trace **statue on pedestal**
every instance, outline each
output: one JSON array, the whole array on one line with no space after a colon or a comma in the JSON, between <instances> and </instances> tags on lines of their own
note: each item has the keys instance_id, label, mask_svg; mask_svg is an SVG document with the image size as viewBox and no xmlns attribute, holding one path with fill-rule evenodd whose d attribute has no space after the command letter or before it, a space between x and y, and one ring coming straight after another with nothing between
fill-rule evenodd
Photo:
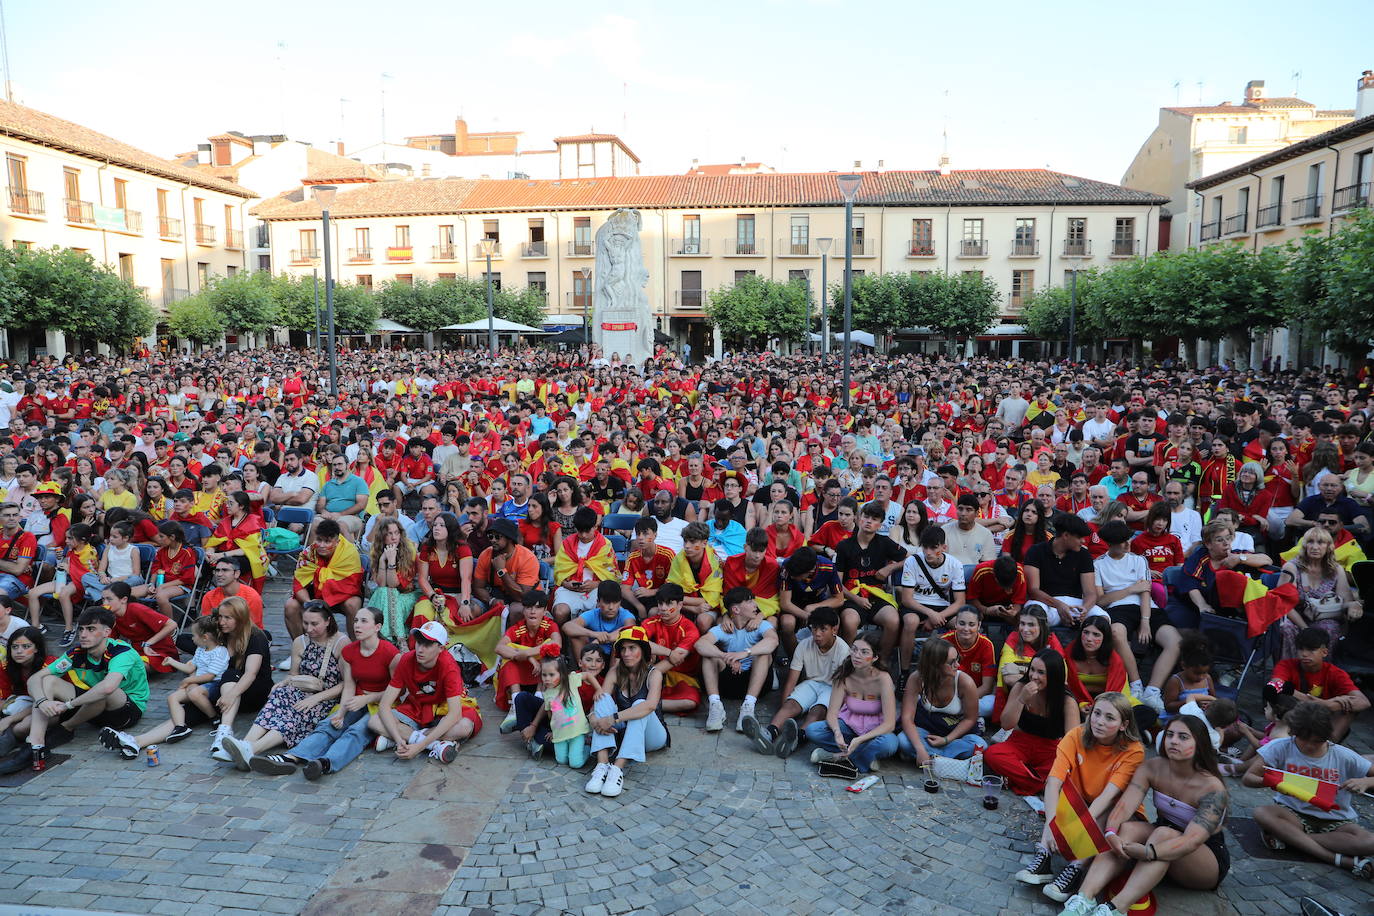
<instances>
[{"instance_id":1,"label":"statue on pedestal","mask_svg":"<svg viewBox=\"0 0 1374 916\"><path fill-rule=\"evenodd\" d=\"M596 233L596 254L594 276L593 339L606 359L617 352L623 361L640 362L653 354L653 323L645 289L649 276L644 264L640 238L641 216L637 210L621 208L615 211Z\"/></svg>"}]
</instances>

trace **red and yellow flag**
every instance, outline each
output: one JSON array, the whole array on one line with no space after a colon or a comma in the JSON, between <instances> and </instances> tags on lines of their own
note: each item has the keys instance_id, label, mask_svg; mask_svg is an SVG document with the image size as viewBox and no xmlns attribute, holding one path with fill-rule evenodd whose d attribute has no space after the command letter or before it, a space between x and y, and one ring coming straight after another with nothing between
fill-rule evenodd
<instances>
[{"instance_id":1,"label":"red and yellow flag","mask_svg":"<svg viewBox=\"0 0 1374 916\"><path fill-rule=\"evenodd\" d=\"M1086 859L1106 851L1110 848L1102 831L1089 811L1089 807L1076 787L1070 780L1061 786L1054 816L1050 824L1050 829L1063 856L1071 861Z\"/></svg>"},{"instance_id":2,"label":"red and yellow flag","mask_svg":"<svg viewBox=\"0 0 1374 916\"><path fill-rule=\"evenodd\" d=\"M1331 811L1337 807L1336 797L1339 787L1334 783L1319 780L1314 777L1301 775L1272 768L1265 768L1263 774L1263 785L1272 788L1281 793L1310 804L1324 811Z\"/></svg>"},{"instance_id":3,"label":"red and yellow flag","mask_svg":"<svg viewBox=\"0 0 1374 916\"><path fill-rule=\"evenodd\" d=\"M1244 573L1233 570L1217 570L1215 574L1218 599L1222 607L1244 609L1248 621L1247 634L1252 638L1259 636L1296 606L1298 599L1297 587L1291 582L1271 589Z\"/></svg>"},{"instance_id":4,"label":"red and yellow flag","mask_svg":"<svg viewBox=\"0 0 1374 916\"><path fill-rule=\"evenodd\" d=\"M203 545L208 551L217 548L228 550L238 549L243 550L250 565L251 578L258 579L266 576L267 556L261 534L262 526L256 516L249 514L240 525L234 526L227 515L221 518L212 535Z\"/></svg>"},{"instance_id":5,"label":"red and yellow flag","mask_svg":"<svg viewBox=\"0 0 1374 916\"><path fill-rule=\"evenodd\" d=\"M449 635L448 646L460 643L480 658L486 669L493 669L499 660L495 652L495 647L503 635L503 605L497 603L490 609L464 623L454 610L457 600L455 596L445 596L445 608L436 618L443 624ZM409 623L411 627L418 626L430 618L423 615L414 615Z\"/></svg>"},{"instance_id":6,"label":"red and yellow flag","mask_svg":"<svg viewBox=\"0 0 1374 916\"><path fill-rule=\"evenodd\" d=\"M297 587L314 587L314 597L332 606L340 605L349 598L362 595L363 576L360 558L356 547L344 537L339 537L332 555L326 558L319 558L314 545L302 551L300 564L295 573L294 580Z\"/></svg>"}]
</instances>

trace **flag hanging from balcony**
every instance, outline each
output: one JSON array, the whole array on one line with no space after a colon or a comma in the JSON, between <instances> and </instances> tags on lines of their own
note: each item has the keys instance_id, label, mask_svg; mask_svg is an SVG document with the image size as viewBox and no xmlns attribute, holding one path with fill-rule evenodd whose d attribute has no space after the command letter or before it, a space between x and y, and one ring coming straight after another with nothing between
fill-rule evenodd
<instances>
[{"instance_id":1,"label":"flag hanging from balcony","mask_svg":"<svg viewBox=\"0 0 1374 916\"><path fill-rule=\"evenodd\" d=\"M122 232L126 230L126 219L124 209L97 205L92 205L93 215L96 227L101 229Z\"/></svg>"},{"instance_id":2,"label":"flag hanging from balcony","mask_svg":"<svg viewBox=\"0 0 1374 916\"><path fill-rule=\"evenodd\" d=\"M411 260L413 257L413 247L409 246L392 246L387 248L387 257L391 260Z\"/></svg>"}]
</instances>

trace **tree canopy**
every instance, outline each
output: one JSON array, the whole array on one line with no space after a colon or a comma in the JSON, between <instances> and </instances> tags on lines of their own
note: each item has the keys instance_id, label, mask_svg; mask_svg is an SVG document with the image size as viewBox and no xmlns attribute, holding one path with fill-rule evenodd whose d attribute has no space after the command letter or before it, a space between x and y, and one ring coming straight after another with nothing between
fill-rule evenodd
<instances>
[{"instance_id":1,"label":"tree canopy","mask_svg":"<svg viewBox=\"0 0 1374 916\"><path fill-rule=\"evenodd\" d=\"M723 340L732 346L756 344L771 337L793 340L802 339L809 329L811 306L805 284L799 281L781 283L751 274L740 278L735 284L721 287L708 293L706 310L712 321L720 330Z\"/></svg>"},{"instance_id":2,"label":"tree canopy","mask_svg":"<svg viewBox=\"0 0 1374 916\"><path fill-rule=\"evenodd\" d=\"M853 327L878 334L890 334L903 327L928 327L936 335L953 339L972 336L984 331L994 323L999 313L1000 294L994 282L985 276L973 273L954 275L937 273L896 273L853 277ZM839 307L830 310L832 329L839 330L843 324L843 285L838 282L831 292Z\"/></svg>"},{"instance_id":3,"label":"tree canopy","mask_svg":"<svg viewBox=\"0 0 1374 916\"><path fill-rule=\"evenodd\" d=\"M7 327L60 330L70 336L113 343L130 341L149 334L156 325L157 315L142 291L122 279L108 266L97 263L89 253L64 247L19 249L5 248L0 258L0 323Z\"/></svg>"}]
</instances>

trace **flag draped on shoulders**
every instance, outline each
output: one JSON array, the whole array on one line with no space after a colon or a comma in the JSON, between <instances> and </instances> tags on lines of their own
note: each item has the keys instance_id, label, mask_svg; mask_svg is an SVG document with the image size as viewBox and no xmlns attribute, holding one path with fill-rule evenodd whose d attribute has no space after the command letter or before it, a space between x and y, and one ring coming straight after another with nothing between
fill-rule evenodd
<instances>
[{"instance_id":1,"label":"flag draped on shoulders","mask_svg":"<svg viewBox=\"0 0 1374 916\"><path fill-rule=\"evenodd\" d=\"M681 586L685 597L701 597L711 608L719 608L721 604L722 588L722 574L714 555L714 550L704 550L700 566L700 575L693 570L685 550L678 552L673 559L668 576L668 580Z\"/></svg>"},{"instance_id":2,"label":"flag draped on shoulders","mask_svg":"<svg viewBox=\"0 0 1374 916\"><path fill-rule=\"evenodd\" d=\"M614 549L608 538L598 531L586 552L585 556L579 554L580 543L576 534L570 535L562 541L561 549L554 559L554 581L560 585L567 581L578 582L582 581L584 571L590 571L597 581L618 580L619 576Z\"/></svg>"},{"instance_id":3,"label":"flag draped on shoulders","mask_svg":"<svg viewBox=\"0 0 1374 916\"><path fill-rule=\"evenodd\" d=\"M213 533L204 546L207 550L226 549L238 549L243 550L251 568L251 578L258 579L266 575L267 559L262 535L263 525L256 515L248 514L240 524L233 525L228 515L221 518Z\"/></svg>"},{"instance_id":4,"label":"flag draped on shoulders","mask_svg":"<svg viewBox=\"0 0 1374 916\"><path fill-rule=\"evenodd\" d=\"M331 556L327 558L319 558L313 545L302 552L301 562L296 571L294 580L297 587L314 586L314 596L332 606L340 604L349 598L360 596L362 592L363 576L360 557L355 546L345 538L340 537Z\"/></svg>"}]
</instances>

